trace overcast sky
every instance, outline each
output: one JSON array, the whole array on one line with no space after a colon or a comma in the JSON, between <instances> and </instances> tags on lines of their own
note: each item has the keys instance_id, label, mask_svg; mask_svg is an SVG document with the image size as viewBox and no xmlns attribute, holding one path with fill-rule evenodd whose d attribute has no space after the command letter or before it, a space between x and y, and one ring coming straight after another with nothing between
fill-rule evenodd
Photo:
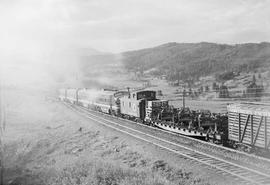
<instances>
[{"instance_id":1,"label":"overcast sky","mask_svg":"<svg viewBox=\"0 0 270 185\"><path fill-rule=\"evenodd\" d=\"M5 82L17 81L21 82L29 82L36 79L47 80L52 74L71 73L77 73L76 68L79 52L91 53L90 48L105 52L118 52L156 46L169 42L212 42L233 44L238 43L270 41L270 0L0 0L0 72Z\"/></svg>"},{"instance_id":2,"label":"overcast sky","mask_svg":"<svg viewBox=\"0 0 270 185\"><path fill-rule=\"evenodd\" d=\"M270 0L0 0L0 81L22 84L33 81L38 81L37 84L44 84L49 82L53 75L65 74L71 76L78 73L78 63L80 52L91 53L90 48L105 52L118 52L156 46L169 42L212 42L233 44L238 43L270 41Z\"/></svg>"},{"instance_id":3,"label":"overcast sky","mask_svg":"<svg viewBox=\"0 0 270 185\"><path fill-rule=\"evenodd\" d=\"M1 25L0 36L1 42L6 44L0 44L7 50L12 50L20 48L22 53L30 49L32 55L40 52L44 52L44 46L48 51L63 48L68 48L72 46L84 47L88 47L107 52L117 52L154 46L168 42L200 42L202 41L224 43L236 43L270 41L270 0L0 0L0 17Z\"/></svg>"}]
</instances>

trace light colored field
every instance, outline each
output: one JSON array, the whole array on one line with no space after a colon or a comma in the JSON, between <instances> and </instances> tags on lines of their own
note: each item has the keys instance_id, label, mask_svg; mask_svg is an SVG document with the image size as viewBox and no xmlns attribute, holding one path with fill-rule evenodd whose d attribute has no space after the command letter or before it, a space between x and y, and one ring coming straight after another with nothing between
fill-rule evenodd
<instances>
[{"instance_id":1,"label":"light colored field","mask_svg":"<svg viewBox=\"0 0 270 185\"><path fill-rule=\"evenodd\" d=\"M182 90L178 87L171 86L164 80L154 79L150 81L153 86L148 88L149 89L156 90L161 90L163 94L163 96L157 98L165 99L169 100L169 103L175 107L179 108L183 106L182 94ZM189 98L185 98L185 106L190 108L193 110L207 109L211 111L211 112L215 112L218 113L218 112L223 113L227 112L227 105L228 103L232 103L232 101L225 101L205 100L193 100ZM178 90L179 94L175 94Z\"/></svg>"},{"instance_id":2,"label":"light colored field","mask_svg":"<svg viewBox=\"0 0 270 185\"><path fill-rule=\"evenodd\" d=\"M193 110L197 110L204 109L212 111L210 112L219 113L226 113L227 111L227 104L230 102L216 101L198 100L190 100L186 99L185 102L185 106L188 107ZM183 106L183 102L180 98L180 100L170 101L170 104L176 107L181 107Z\"/></svg>"}]
</instances>

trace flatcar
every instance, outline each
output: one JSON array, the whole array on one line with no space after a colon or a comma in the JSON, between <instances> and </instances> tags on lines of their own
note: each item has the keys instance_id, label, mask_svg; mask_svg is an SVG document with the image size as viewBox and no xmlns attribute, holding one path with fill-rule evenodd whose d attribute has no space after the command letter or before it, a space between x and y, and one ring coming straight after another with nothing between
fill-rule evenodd
<instances>
[{"instance_id":1,"label":"flatcar","mask_svg":"<svg viewBox=\"0 0 270 185\"><path fill-rule=\"evenodd\" d=\"M228 139L234 143L237 147L241 147L244 150L248 150L252 149L261 148L266 150L270 150L270 105L255 103L237 103L228 105Z\"/></svg>"},{"instance_id":2,"label":"flatcar","mask_svg":"<svg viewBox=\"0 0 270 185\"><path fill-rule=\"evenodd\" d=\"M192 119L192 115L189 116L184 114L180 116L179 115L181 111L180 109L176 110L173 108L168 107L167 109L162 111L161 113L165 114L156 121L154 123L155 126L160 128L166 130L183 135L184 135L200 139L205 140L203 139L207 138L207 134L206 131L201 130L195 127L194 124L195 123L193 117ZM163 119L161 119L165 117L167 118L165 122ZM171 119L168 119L168 117L171 117ZM186 108L185 110L181 110L183 111L187 110Z\"/></svg>"}]
</instances>

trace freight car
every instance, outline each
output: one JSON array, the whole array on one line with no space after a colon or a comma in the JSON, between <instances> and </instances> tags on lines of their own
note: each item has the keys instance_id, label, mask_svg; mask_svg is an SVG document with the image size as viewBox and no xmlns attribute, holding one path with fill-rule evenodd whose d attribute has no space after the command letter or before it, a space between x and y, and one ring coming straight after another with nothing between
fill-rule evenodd
<instances>
[{"instance_id":1,"label":"freight car","mask_svg":"<svg viewBox=\"0 0 270 185\"><path fill-rule=\"evenodd\" d=\"M222 115L216 116L213 114L209 114L209 115L202 113L202 111L197 112L193 111L186 107L185 108L177 109L171 106L167 106L162 109L159 113L160 117L159 115L156 120L152 120L154 125L162 129L188 136L196 138L203 140L211 140L212 142L219 143L223 144L226 139L226 125L227 127L226 115ZM153 110L154 112L158 112L158 111Z\"/></svg>"},{"instance_id":2,"label":"freight car","mask_svg":"<svg viewBox=\"0 0 270 185\"><path fill-rule=\"evenodd\" d=\"M172 107L168 107L168 108L162 111L168 116L160 116L158 120L154 121L154 125L162 129L188 136L200 139L204 139L207 137L207 133L202 128L198 128L195 124L196 123L194 115L190 109L188 108L176 109ZM170 114L171 118L170 120L168 119L164 121L162 118L165 117L169 117Z\"/></svg>"},{"instance_id":3,"label":"freight car","mask_svg":"<svg viewBox=\"0 0 270 185\"><path fill-rule=\"evenodd\" d=\"M229 121L228 128L229 135L228 139L233 143L235 147L240 148L244 150L257 149L261 149L270 150L270 105L254 103L236 103L228 106L228 117Z\"/></svg>"},{"instance_id":4,"label":"freight car","mask_svg":"<svg viewBox=\"0 0 270 185\"><path fill-rule=\"evenodd\" d=\"M121 97L120 100L120 112L123 117L134 120L139 121L145 121L146 109L147 100L148 101L156 100L156 92L154 91L144 91L141 90L137 91L131 91L133 92L128 91L128 94Z\"/></svg>"}]
</instances>

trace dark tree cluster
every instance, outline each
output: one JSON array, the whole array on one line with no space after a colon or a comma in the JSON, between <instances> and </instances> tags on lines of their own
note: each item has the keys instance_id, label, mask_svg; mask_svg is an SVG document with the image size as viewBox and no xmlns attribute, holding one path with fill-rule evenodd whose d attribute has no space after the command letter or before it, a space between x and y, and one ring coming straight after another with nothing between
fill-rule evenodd
<instances>
[{"instance_id":1,"label":"dark tree cluster","mask_svg":"<svg viewBox=\"0 0 270 185\"><path fill-rule=\"evenodd\" d=\"M197 81L199 77L210 75L219 74L218 79L222 82L231 79L240 72L247 71L254 71L262 67L269 66L270 48L270 44L266 43L254 44L226 45L222 45L211 43L183 44L173 43L169 43L157 47L122 53L122 61L127 70L134 71L138 71L142 72L154 68L158 70L157 75L166 75L168 80L172 81L181 80L188 83L192 83L192 81Z\"/></svg>"},{"instance_id":2,"label":"dark tree cluster","mask_svg":"<svg viewBox=\"0 0 270 185\"><path fill-rule=\"evenodd\" d=\"M223 85L222 84L219 88L219 98L229 98L229 92L227 86Z\"/></svg>"},{"instance_id":3,"label":"dark tree cluster","mask_svg":"<svg viewBox=\"0 0 270 185\"><path fill-rule=\"evenodd\" d=\"M213 82L212 86L212 90L215 91L219 91L219 84L218 86L216 82Z\"/></svg>"},{"instance_id":4,"label":"dark tree cluster","mask_svg":"<svg viewBox=\"0 0 270 185\"><path fill-rule=\"evenodd\" d=\"M243 94L244 97L250 98L257 97L261 97L263 95L264 89L263 85L259 85L256 83L256 79L255 75L253 75L251 83L248 85L246 90Z\"/></svg>"},{"instance_id":5,"label":"dark tree cluster","mask_svg":"<svg viewBox=\"0 0 270 185\"><path fill-rule=\"evenodd\" d=\"M245 97L249 98L256 97L261 97L263 95L264 89L263 85L257 85L256 82L252 82L247 88L245 93Z\"/></svg>"},{"instance_id":6,"label":"dark tree cluster","mask_svg":"<svg viewBox=\"0 0 270 185\"><path fill-rule=\"evenodd\" d=\"M238 74L232 71L227 71L229 72L220 73L222 74L217 74L216 77L217 80L222 82L230 80L234 78L234 77Z\"/></svg>"}]
</instances>

